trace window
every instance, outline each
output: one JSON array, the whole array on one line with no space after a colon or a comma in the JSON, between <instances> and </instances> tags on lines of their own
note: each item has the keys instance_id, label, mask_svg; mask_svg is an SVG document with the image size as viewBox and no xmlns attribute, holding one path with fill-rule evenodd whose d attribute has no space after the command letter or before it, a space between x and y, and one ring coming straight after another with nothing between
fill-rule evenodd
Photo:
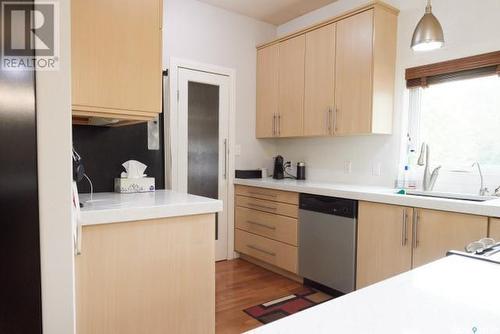
<instances>
[{"instance_id":1,"label":"window","mask_svg":"<svg viewBox=\"0 0 500 334\"><path fill-rule=\"evenodd\" d=\"M410 88L409 136L415 146L423 142L429 144L433 165L441 165L448 170L469 168L474 161L478 161L485 166L497 167L500 173L500 77L496 74L465 79L444 80L431 85L426 88L418 87ZM413 147L418 153L420 147Z\"/></svg>"}]
</instances>

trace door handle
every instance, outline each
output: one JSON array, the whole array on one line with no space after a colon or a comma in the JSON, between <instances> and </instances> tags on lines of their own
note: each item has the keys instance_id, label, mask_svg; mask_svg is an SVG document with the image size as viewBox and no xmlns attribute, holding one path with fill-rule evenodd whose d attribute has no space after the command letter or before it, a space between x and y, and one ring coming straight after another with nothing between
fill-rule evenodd
<instances>
[{"instance_id":1,"label":"door handle","mask_svg":"<svg viewBox=\"0 0 500 334\"><path fill-rule=\"evenodd\" d=\"M224 140L224 179L227 179L227 159L228 153L227 148L228 144L228 140L226 137Z\"/></svg>"},{"instance_id":2,"label":"door handle","mask_svg":"<svg viewBox=\"0 0 500 334\"><path fill-rule=\"evenodd\" d=\"M276 211L278 209L275 207L268 206L252 203L247 203L247 205L251 207L263 209Z\"/></svg>"},{"instance_id":3,"label":"door handle","mask_svg":"<svg viewBox=\"0 0 500 334\"><path fill-rule=\"evenodd\" d=\"M404 208L403 212L403 216L402 236L402 245L403 247L406 246L407 242L407 208Z\"/></svg>"},{"instance_id":4,"label":"door handle","mask_svg":"<svg viewBox=\"0 0 500 334\"><path fill-rule=\"evenodd\" d=\"M253 245L247 245L248 248L255 250L268 255L272 256L276 256L276 253L265 250L260 248Z\"/></svg>"},{"instance_id":5,"label":"door handle","mask_svg":"<svg viewBox=\"0 0 500 334\"><path fill-rule=\"evenodd\" d=\"M247 219L247 223L258 226L272 230L276 230L276 227L267 225L265 224L260 223L248 220Z\"/></svg>"},{"instance_id":6,"label":"door handle","mask_svg":"<svg viewBox=\"0 0 500 334\"><path fill-rule=\"evenodd\" d=\"M327 121L327 123L328 133L331 134L332 128L332 110L330 107L328 110Z\"/></svg>"},{"instance_id":7,"label":"door handle","mask_svg":"<svg viewBox=\"0 0 500 334\"><path fill-rule=\"evenodd\" d=\"M338 113L338 109L339 108L335 107L333 113L333 134L336 134L337 130L337 121Z\"/></svg>"},{"instance_id":8,"label":"door handle","mask_svg":"<svg viewBox=\"0 0 500 334\"><path fill-rule=\"evenodd\" d=\"M413 216L413 248L415 249L419 246L418 233L419 215L419 211L418 209L414 209Z\"/></svg>"},{"instance_id":9,"label":"door handle","mask_svg":"<svg viewBox=\"0 0 500 334\"><path fill-rule=\"evenodd\" d=\"M281 134L281 114L278 114L277 119L278 117L277 126L277 133L279 137Z\"/></svg>"},{"instance_id":10,"label":"door handle","mask_svg":"<svg viewBox=\"0 0 500 334\"><path fill-rule=\"evenodd\" d=\"M276 114L273 114L273 136L276 136Z\"/></svg>"},{"instance_id":11,"label":"door handle","mask_svg":"<svg viewBox=\"0 0 500 334\"><path fill-rule=\"evenodd\" d=\"M75 255L81 255L82 245L82 223L81 225L80 219L77 218L76 228L76 232L75 251Z\"/></svg>"}]
</instances>

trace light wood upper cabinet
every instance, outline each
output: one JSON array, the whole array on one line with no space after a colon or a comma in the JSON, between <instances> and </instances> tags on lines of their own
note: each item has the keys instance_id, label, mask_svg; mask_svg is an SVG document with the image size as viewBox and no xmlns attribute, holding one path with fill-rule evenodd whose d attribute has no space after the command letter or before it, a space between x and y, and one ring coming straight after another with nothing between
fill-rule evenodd
<instances>
[{"instance_id":1,"label":"light wood upper cabinet","mask_svg":"<svg viewBox=\"0 0 500 334\"><path fill-rule=\"evenodd\" d=\"M494 239L498 242L500 242L500 219L496 218L490 218L489 223L489 232L488 236Z\"/></svg>"},{"instance_id":2,"label":"light wood upper cabinet","mask_svg":"<svg viewBox=\"0 0 500 334\"><path fill-rule=\"evenodd\" d=\"M304 96L304 77L305 55L305 36L301 35L287 40L279 44L279 111L277 124L278 137L293 137L302 136L303 132Z\"/></svg>"},{"instance_id":3,"label":"light wood upper cabinet","mask_svg":"<svg viewBox=\"0 0 500 334\"><path fill-rule=\"evenodd\" d=\"M406 271L411 269L412 261L411 218L413 209L404 207L366 202L359 202L358 229L357 272L356 287L359 289Z\"/></svg>"},{"instance_id":4,"label":"light wood upper cabinet","mask_svg":"<svg viewBox=\"0 0 500 334\"><path fill-rule=\"evenodd\" d=\"M274 45L257 51L257 106L256 129L256 136L259 138L266 138L273 137L277 134L276 127L276 120L278 113L278 103L279 87L278 83L279 75L279 45Z\"/></svg>"},{"instance_id":5,"label":"light wood upper cabinet","mask_svg":"<svg viewBox=\"0 0 500 334\"><path fill-rule=\"evenodd\" d=\"M452 250L464 251L465 246L471 242L476 241L487 236L488 230L488 218L486 217L463 214L425 209L416 209L416 219L413 226L414 237L413 268L429 263L445 256L447 251Z\"/></svg>"},{"instance_id":6,"label":"light wood upper cabinet","mask_svg":"<svg viewBox=\"0 0 500 334\"><path fill-rule=\"evenodd\" d=\"M395 70L396 44L397 16L383 8L375 7L375 8L337 22L336 84L335 135L342 135L380 133L389 135L392 131L392 118Z\"/></svg>"},{"instance_id":7,"label":"light wood upper cabinet","mask_svg":"<svg viewBox=\"0 0 500 334\"><path fill-rule=\"evenodd\" d=\"M263 124L268 124L267 128L275 129L273 119L269 120L269 114L265 114L264 119L259 120L268 103L267 109L276 110L276 103L273 98L270 103L259 98L257 116L257 137L282 137L378 134L390 134L392 130L392 123L397 35L397 10L380 2L375 2L290 35L269 43L258 48L259 59L265 50L280 47L277 57L279 65L278 88L279 92L277 129L275 135L269 136L269 131L262 135L259 127ZM257 70L259 77L264 78L261 73L275 73L273 69L267 68L259 61ZM258 79L258 91L267 89L269 84L262 79Z\"/></svg>"},{"instance_id":8,"label":"light wood upper cabinet","mask_svg":"<svg viewBox=\"0 0 500 334\"><path fill-rule=\"evenodd\" d=\"M342 20L337 23L336 88L335 101L336 99L334 130L335 134L340 135L362 133L369 133L371 129L372 63L373 47L373 9L354 16Z\"/></svg>"},{"instance_id":9,"label":"light wood upper cabinet","mask_svg":"<svg viewBox=\"0 0 500 334\"><path fill-rule=\"evenodd\" d=\"M158 0L72 0L72 106L74 118L82 120L91 117L101 117L129 121L145 121L153 118L161 112L162 86L162 1Z\"/></svg>"},{"instance_id":10,"label":"light wood upper cabinet","mask_svg":"<svg viewBox=\"0 0 500 334\"><path fill-rule=\"evenodd\" d=\"M332 129L335 89L335 23L307 33L306 34L305 82L304 130L304 136L324 136L332 134Z\"/></svg>"}]
</instances>

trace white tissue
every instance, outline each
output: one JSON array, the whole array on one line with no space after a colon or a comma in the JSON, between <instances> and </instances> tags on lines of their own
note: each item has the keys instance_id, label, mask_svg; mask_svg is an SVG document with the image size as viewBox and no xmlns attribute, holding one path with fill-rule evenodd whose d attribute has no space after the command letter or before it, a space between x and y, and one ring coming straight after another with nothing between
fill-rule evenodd
<instances>
[{"instance_id":1,"label":"white tissue","mask_svg":"<svg viewBox=\"0 0 500 334\"><path fill-rule=\"evenodd\" d=\"M126 171L121 173L121 178L125 178L134 179L142 178L148 175L144 174L144 173L147 167L146 165L138 161L134 160L130 160L128 161L123 163L122 165Z\"/></svg>"}]
</instances>

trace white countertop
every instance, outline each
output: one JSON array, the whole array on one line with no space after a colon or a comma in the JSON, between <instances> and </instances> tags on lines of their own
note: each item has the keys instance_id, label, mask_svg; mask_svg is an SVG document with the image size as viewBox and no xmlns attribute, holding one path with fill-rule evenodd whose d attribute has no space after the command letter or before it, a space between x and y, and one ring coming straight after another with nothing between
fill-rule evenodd
<instances>
[{"instance_id":1,"label":"white countertop","mask_svg":"<svg viewBox=\"0 0 500 334\"><path fill-rule=\"evenodd\" d=\"M287 334L300 333L329 334L333 333L366 334L393 334L442 333L465 334L500 333L500 265L456 256L450 256L445 258L363 289L295 314L248 332L254 334Z\"/></svg>"},{"instance_id":2,"label":"white countertop","mask_svg":"<svg viewBox=\"0 0 500 334\"><path fill-rule=\"evenodd\" d=\"M500 217L500 198L483 202L478 202L459 200L427 197L396 194L396 190L390 188L318 182L312 181L303 181L287 179L281 180L275 180L271 178L263 179L235 179L234 183L236 184L274 189L343 198L413 207L424 208L447 211L464 213L492 217Z\"/></svg>"},{"instance_id":3,"label":"white countertop","mask_svg":"<svg viewBox=\"0 0 500 334\"><path fill-rule=\"evenodd\" d=\"M133 221L191 215L213 213L222 211L223 205L221 201L208 198L165 190L157 190L156 192L146 193L125 194L113 193L95 193L90 203L90 194L80 194L80 202L85 205L81 210L81 221L82 225L90 225L111 223Z\"/></svg>"}]
</instances>

